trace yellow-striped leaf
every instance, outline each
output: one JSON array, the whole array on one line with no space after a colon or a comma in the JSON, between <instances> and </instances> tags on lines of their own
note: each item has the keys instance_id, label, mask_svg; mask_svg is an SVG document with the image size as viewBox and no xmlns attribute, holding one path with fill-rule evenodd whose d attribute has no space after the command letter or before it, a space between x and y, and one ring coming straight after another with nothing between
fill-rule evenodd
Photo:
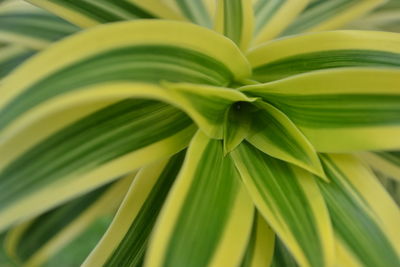
<instances>
[{"instance_id":1,"label":"yellow-striped leaf","mask_svg":"<svg viewBox=\"0 0 400 267\"><path fill-rule=\"evenodd\" d=\"M275 234L265 221L261 215L257 211L254 218L253 227L249 243L244 258L240 267L263 267L270 266L272 259L274 251L275 243Z\"/></svg>"},{"instance_id":2,"label":"yellow-striped leaf","mask_svg":"<svg viewBox=\"0 0 400 267\"><path fill-rule=\"evenodd\" d=\"M217 0L217 12L216 16L215 29L219 32L223 34L232 40L244 51L246 51L252 38L253 32L253 10L251 1L245 0Z\"/></svg>"},{"instance_id":3,"label":"yellow-striped leaf","mask_svg":"<svg viewBox=\"0 0 400 267\"><path fill-rule=\"evenodd\" d=\"M299 128L318 151L329 152L349 152L359 150L375 150L400 149L400 115L400 69L345 68L341 69L313 72L295 76L277 81L258 85L244 87L240 90L251 96L261 97L285 113Z\"/></svg>"},{"instance_id":4,"label":"yellow-striped leaf","mask_svg":"<svg viewBox=\"0 0 400 267\"><path fill-rule=\"evenodd\" d=\"M284 113L267 103L259 101L255 105L259 108L251 114L252 122L252 127L246 139L250 143L258 149L271 156L281 160L289 162L307 170L319 176L324 177L322 166L315 150L311 144L296 126Z\"/></svg>"},{"instance_id":5,"label":"yellow-striped leaf","mask_svg":"<svg viewBox=\"0 0 400 267\"><path fill-rule=\"evenodd\" d=\"M329 32L312 33L276 40L252 50L248 53L248 58L253 68L253 78L261 82L266 82L281 79L290 76L312 71L326 69L350 67L381 67L400 68L400 34L380 32L350 31L335 31Z\"/></svg>"},{"instance_id":6,"label":"yellow-striped leaf","mask_svg":"<svg viewBox=\"0 0 400 267\"><path fill-rule=\"evenodd\" d=\"M400 220L400 212L398 208L370 171L355 158L348 155L331 155L323 157L323 162L325 171L331 182L327 183L319 182L319 186L327 205L331 218L340 253L343 256L337 258L339 266L371 266L396 266L400 261L400 233L398 230L398 224ZM346 264L348 261L350 265Z\"/></svg>"},{"instance_id":7,"label":"yellow-striped leaf","mask_svg":"<svg viewBox=\"0 0 400 267\"><path fill-rule=\"evenodd\" d=\"M361 157L375 170L384 174L391 178L395 179L400 181L400 151L382 151L380 152L367 152L361 153Z\"/></svg>"},{"instance_id":8,"label":"yellow-striped leaf","mask_svg":"<svg viewBox=\"0 0 400 267\"><path fill-rule=\"evenodd\" d=\"M78 0L71 1L67 0L26 0L61 17L80 27L85 28L104 23L144 18L146 19L157 18L157 16L162 14L171 15L171 13L165 11L165 6L157 6L160 8L164 8L164 12L156 14L146 9L134 0L98 0L94 1ZM152 3L148 3L149 7Z\"/></svg>"},{"instance_id":9,"label":"yellow-striped leaf","mask_svg":"<svg viewBox=\"0 0 400 267\"><path fill-rule=\"evenodd\" d=\"M334 256L333 237L328 212L314 177L309 173L284 162L270 157L247 143L243 143L231 154L245 184L258 210L276 233L285 243L301 266L329 266L333 264Z\"/></svg>"},{"instance_id":10,"label":"yellow-striped leaf","mask_svg":"<svg viewBox=\"0 0 400 267\"><path fill-rule=\"evenodd\" d=\"M3 167L0 176L0 230L15 222L46 210L77 195L84 193L155 160L172 155L186 147L194 132L191 120L183 113L176 109L163 103L147 100L123 100L93 112L48 136L36 144L21 150L19 154L12 153L17 146L5 146L8 150L2 147L0 155L2 159L7 159L8 154L14 155Z\"/></svg>"},{"instance_id":11,"label":"yellow-striped leaf","mask_svg":"<svg viewBox=\"0 0 400 267\"><path fill-rule=\"evenodd\" d=\"M239 176L231 159L223 155L223 146L221 141L209 139L199 131L190 144L184 164L162 210L151 239L150 247L146 255L145 266L151 267L160 266L234 266L239 264L244 254L251 230L254 208L241 183Z\"/></svg>"},{"instance_id":12,"label":"yellow-striped leaf","mask_svg":"<svg viewBox=\"0 0 400 267\"><path fill-rule=\"evenodd\" d=\"M23 62L34 54L36 52L32 50L19 45L11 44L2 44L4 45L0 45L0 80L4 78L7 75L15 68Z\"/></svg>"},{"instance_id":13,"label":"yellow-striped leaf","mask_svg":"<svg viewBox=\"0 0 400 267\"><path fill-rule=\"evenodd\" d=\"M130 188L114 219L106 233L84 263L83 266L141 266L143 261L149 238L152 230L169 190L175 179L181 167L185 153L182 152L172 157L170 160L162 160L141 169Z\"/></svg>"},{"instance_id":14,"label":"yellow-striped leaf","mask_svg":"<svg viewBox=\"0 0 400 267\"><path fill-rule=\"evenodd\" d=\"M294 1L288 0L256 0L254 4L255 21L254 32L254 45L258 45L267 41L275 37L281 33L298 15L306 6L311 0L298 0Z\"/></svg>"},{"instance_id":15,"label":"yellow-striped leaf","mask_svg":"<svg viewBox=\"0 0 400 267\"><path fill-rule=\"evenodd\" d=\"M9 43L14 43L33 49L41 49L46 47L53 42L61 39L67 36L77 32L79 28L41 9L35 7L21 0L17 0L15 1L10 1L0 4L0 40Z\"/></svg>"},{"instance_id":16,"label":"yellow-striped leaf","mask_svg":"<svg viewBox=\"0 0 400 267\"><path fill-rule=\"evenodd\" d=\"M250 70L247 61L236 46L229 40L212 31L187 23L168 21L141 21L116 23L95 28L58 43L25 64L4 81L4 85L0 89L4 96L0 100L2 115L0 119L0 130L5 127L22 114L50 99L85 87L118 81L138 81L152 83L157 83L163 80L226 86L235 80L239 80L250 75Z\"/></svg>"},{"instance_id":17,"label":"yellow-striped leaf","mask_svg":"<svg viewBox=\"0 0 400 267\"><path fill-rule=\"evenodd\" d=\"M111 185L105 185L85 195L71 201L17 227L8 232L7 238L5 246L9 254L14 256L17 262L26 266L39 266L46 262L49 258L65 246L80 234L97 219L104 216L109 216L115 212L132 180L133 176L129 176Z\"/></svg>"},{"instance_id":18,"label":"yellow-striped leaf","mask_svg":"<svg viewBox=\"0 0 400 267\"><path fill-rule=\"evenodd\" d=\"M180 14L187 19L197 24L208 28L212 28L213 24L212 15L210 12L210 4L208 0L160 0L164 3L175 12Z\"/></svg>"},{"instance_id":19,"label":"yellow-striped leaf","mask_svg":"<svg viewBox=\"0 0 400 267\"><path fill-rule=\"evenodd\" d=\"M311 1L304 11L283 33L283 35L289 35L301 32L318 31L329 30L338 28L344 25L350 21L372 10L387 0L328 0L330 1L322 0L314 0L316 1Z\"/></svg>"}]
</instances>

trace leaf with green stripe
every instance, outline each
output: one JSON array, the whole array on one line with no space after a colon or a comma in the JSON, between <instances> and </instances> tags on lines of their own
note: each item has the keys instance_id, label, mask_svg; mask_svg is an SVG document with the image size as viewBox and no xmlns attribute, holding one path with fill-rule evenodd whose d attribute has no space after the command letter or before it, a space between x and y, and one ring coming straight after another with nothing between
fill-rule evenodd
<instances>
[{"instance_id":1,"label":"leaf with green stripe","mask_svg":"<svg viewBox=\"0 0 400 267\"><path fill-rule=\"evenodd\" d=\"M261 215L257 212L254 218L253 227L251 235L247 249L244 258L240 267L264 267L269 266L272 261L275 243L275 234L265 221Z\"/></svg>"},{"instance_id":2,"label":"leaf with green stripe","mask_svg":"<svg viewBox=\"0 0 400 267\"><path fill-rule=\"evenodd\" d=\"M85 195L73 200L15 228L11 230L8 234L5 246L9 253L21 264L28 266L38 266L44 264L48 258L56 253L89 227L97 219L101 217L115 212L123 197L127 189L133 178L128 176L111 185L107 184Z\"/></svg>"},{"instance_id":3,"label":"leaf with green stripe","mask_svg":"<svg viewBox=\"0 0 400 267\"><path fill-rule=\"evenodd\" d=\"M234 266L239 264L244 254L251 230L254 208L241 183L240 178L231 159L223 155L223 146L221 141L209 139L199 131L190 144L183 166L161 212L153 233L148 251L146 255L145 266L151 267L160 266Z\"/></svg>"},{"instance_id":4,"label":"leaf with green stripe","mask_svg":"<svg viewBox=\"0 0 400 267\"><path fill-rule=\"evenodd\" d=\"M293 21L291 25L284 30L283 35L290 35L302 32L317 31L329 30L338 28L372 10L387 0L328 0L330 1L322 0L317 0L311 2L296 20Z\"/></svg>"},{"instance_id":5,"label":"leaf with green stripe","mask_svg":"<svg viewBox=\"0 0 400 267\"><path fill-rule=\"evenodd\" d=\"M140 19L148 19L157 18L161 15L165 15L169 18L174 18L173 13L165 10L166 6L164 5L155 6L164 9L164 12L156 14L151 10L147 9L134 0L98 0L94 1L90 0L76 0L72 1L68 0L28 0L28 1L61 17L80 27L85 28L91 27L100 24L127 20ZM147 7L152 7L152 3L147 3Z\"/></svg>"},{"instance_id":6,"label":"leaf with green stripe","mask_svg":"<svg viewBox=\"0 0 400 267\"><path fill-rule=\"evenodd\" d=\"M79 28L47 12L22 1L16 0L18 1L10 1L0 4L0 40L9 43L13 43L37 50L45 48L53 42L59 40L77 32Z\"/></svg>"},{"instance_id":7,"label":"leaf with green stripe","mask_svg":"<svg viewBox=\"0 0 400 267\"><path fill-rule=\"evenodd\" d=\"M0 228L3 229L12 223L46 210L77 195L81 194L151 162L158 159L172 155L186 147L194 132L194 128L190 119L183 113L175 108L163 103L149 100L123 100L91 113L52 134L36 144L10 159L6 156L13 151L14 145L8 146L10 153L3 148L0 156L8 159L9 163L4 165L0 177L0 215L2 219L0 223Z\"/></svg>"},{"instance_id":8,"label":"leaf with green stripe","mask_svg":"<svg viewBox=\"0 0 400 267\"><path fill-rule=\"evenodd\" d=\"M1 90L4 96L0 101L2 112L0 120L0 130L4 128L19 116L46 101L70 92L90 86L119 81L128 81L158 83L163 80L226 86L236 80L240 80L250 75L250 71L248 63L238 48L229 40L212 31L187 23L168 21L142 21L124 22L100 26L58 43L25 64L5 80ZM183 40L182 35L188 36ZM5 132L3 136L10 135Z\"/></svg>"},{"instance_id":9,"label":"leaf with green stripe","mask_svg":"<svg viewBox=\"0 0 400 267\"><path fill-rule=\"evenodd\" d=\"M245 142L240 145L231 154L245 184L258 210L276 233L285 243L301 266L329 266L333 264L334 259L333 236L329 216L324 201L313 176L309 173L267 155Z\"/></svg>"},{"instance_id":10,"label":"leaf with green stripe","mask_svg":"<svg viewBox=\"0 0 400 267\"><path fill-rule=\"evenodd\" d=\"M160 211L171 187L179 171L183 161L185 153L181 152L168 160L162 160L141 169L130 188L114 219L106 233L92 252L83 264L83 266L142 266L150 235Z\"/></svg>"},{"instance_id":11,"label":"leaf with green stripe","mask_svg":"<svg viewBox=\"0 0 400 267\"><path fill-rule=\"evenodd\" d=\"M370 171L356 159L349 155L331 155L322 157L325 171L331 182L327 183L319 182L319 186L327 205L335 232L336 240L339 252L342 256L338 257L339 262L336 263L341 266L354 266L354 264L361 266L386 266L394 266L398 265L400 258L400 237L398 229L398 224L400 220L400 212L398 208L384 189Z\"/></svg>"},{"instance_id":12,"label":"leaf with green stripe","mask_svg":"<svg viewBox=\"0 0 400 267\"><path fill-rule=\"evenodd\" d=\"M212 15L209 8L210 3L206 0L160 0L164 3L170 8L190 21L194 22L194 23L208 28L212 28L213 24Z\"/></svg>"},{"instance_id":13,"label":"leaf with green stripe","mask_svg":"<svg viewBox=\"0 0 400 267\"><path fill-rule=\"evenodd\" d=\"M254 45L258 45L272 39L278 35L297 17L310 1L311 0L298 0L294 1L288 0L256 0L254 4L255 21L254 30Z\"/></svg>"},{"instance_id":14,"label":"leaf with green stripe","mask_svg":"<svg viewBox=\"0 0 400 267\"><path fill-rule=\"evenodd\" d=\"M250 143L259 150L273 157L289 162L315 174L321 177L325 177L323 171L319 158L314 148L292 121L283 113L270 104L260 101L259 101L254 104L259 108L251 114L252 122L252 127L246 139Z\"/></svg>"},{"instance_id":15,"label":"leaf with green stripe","mask_svg":"<svg viewBox=\"0 0 400 267\"><path fill-rule=\"evenodd\" d=\"M291 76L308 72L326 69L352 67L377 67L400 68L400 34L380 32L354 31L334 31L330 32L311 33L277 40L256 48L249 52L248 57L253 69L253 78L260 82L267 82L280 79Z\"/></svg>"},{"instance_id":16,"label":"leaf with green stripe","mask_svg":"<svg viewBox=\"0 0 400 267\"><path fill-rule=\"evenodd\" d=\"M221 33L226 36L233 41L244 51L246 51L249 45L252 38L253 30L253 10L251 1L245 0L217 0L217 6L215 27L216 31Z\"/></svg>"},{"instance_id":17,"label":"leaf with green stripe","mask_svg":"<svg viewBox=\"0 0 400 267\"><path fill-rule=\"evenodd\" d=\"M295 260L286 247L284 243L278 238L277 237L275 244L275 248L273 254L273 258L272 262L271 267L297 267L299 266L296 262Z\"/></svg>"},{"instance_id":18,"label":"leaf with green stripe","mask_svg":"<svg viewBox=\"0 0 400 267\"><path fill-rule=\"evenodd\" d=\"M377 150L400 149L400 103L400 70L396 69L374 68L342 68L344 69L328 70L308 73L264 84L244 87L240 90L250 96L261 97L283 112L294 122L313 145L317 151L328 152L351 152L361 150Z\"/></svg>"},{"instance_id":19,"label":"leaf with green stripe","mask_svg":"<svg viewBox=\"0 0 400 267\"><path fill-rule=\"evenodd\" d=\"M2 46L0 46L0 80L2 79L9 74L9 73L23 62L36 53L32 50L21 46L19 45L9 44L5 44Z\"/></svg>"},{"instance_id":20,"label":"leaf with green stripe","mask_svg":"<svg viewBox=\"0 0 400 267\"><path fill-rule=\"evenodd\" d=\"M361 153L362 159L366 161L372 168L388 176L389 177L400 181L400 151L382 151L378 152L365 152Z\"/></svg>"},{"instance_id":21,"label":"leaf with green stripe","mask_svg":"<svg viewBox=\"0 0 400 267\"><path fill-rule=\"evenodd\" d=\"M374 10L373 11L357 20L349 22L344 28L349 29L368 30L383 31L396 32L400 33L400 2L396 0L389 0L383 5Z\"/></svg>"}]
</instances>

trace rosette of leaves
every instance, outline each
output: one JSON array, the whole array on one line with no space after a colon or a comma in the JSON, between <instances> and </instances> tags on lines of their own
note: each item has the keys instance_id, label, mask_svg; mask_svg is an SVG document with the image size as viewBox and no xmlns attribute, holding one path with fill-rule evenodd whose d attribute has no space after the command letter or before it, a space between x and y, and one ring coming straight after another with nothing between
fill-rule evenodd
<instances>
[{"instance_id":1,"label":"rosette of leaves","mask_svg":"<svg viewBox=\"0 0 400 267\"><path fill-rule=\"evenodd\" d=\"M105 1L30 0L37 8L19 1L4 1L0 9L0 28L2 76L0 86L0 230L8 230L6 249L21 265L40 266L100 216L118 209L106 232L84 262L83 266L191 266L287 266L291 264L303 266L395 266L399 264L400 214L397 206L369 167L395 179L400 179L400 93L400 34L384 32L345 30L331 31L383 3L378 0L293 1L285 0L217 0L127 0Z\"/></svg>"}]
</instances>

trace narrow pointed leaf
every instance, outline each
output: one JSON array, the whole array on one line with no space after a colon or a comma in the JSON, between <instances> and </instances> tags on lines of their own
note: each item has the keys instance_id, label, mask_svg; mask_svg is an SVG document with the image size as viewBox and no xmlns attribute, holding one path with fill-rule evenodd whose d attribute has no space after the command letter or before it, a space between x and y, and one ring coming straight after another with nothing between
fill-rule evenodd
<instances>
[{"instance_id":1,"label":"narrow pointed leaf","mask_svg":"<svg viewBox=\"0 0 400 267\"><path fill-rule=\"evenodd\" d=\"M0 4L0 40L10 43L14 43L25 46L25 47L38 50L46 47L53 42L61 39L67 36L77 32L79 28L47 12L22 1L17 0L15 1L10 1Z\"/></svg>"},{"instance_id":2,"label":"narrow pointed leaf","mask_svg":"<svg viewBox=\"0 0 400 267\"><path fill-rule=\"evenodd\" d=\"M273 253L273 258L272 262L271 267L283 267L281 266L290 267L297 267L299 266L284 244L278 237L275 243L275 249Z\"/></svg>"},{"instance_id":3,"label":"narrow pointed leaf","mask_svg":"<svg viewBox=\"0 0 400 267\"><path fill-rule=\"evenodd\" d=\"M374 169L388 176L389 177L400 181L400 151L391 151L393 152L387 151L388 152L381 151L383 152L367 152L361 153L361 157Z\"/></svg>"},{"instance_id":4,"label":"narrow pointed leaf","mask_svg":"<svg viewBox=\"0 0 400 267\"><path fill-rule=\"evenodd\" d=\"M261 215L257 212L254 219L252 232L245 256L242 263L239 267L261 267L270 266L272 259L274 250L275 242L275 234L265 221Z\"/></svg>"},{"instance_id":5,"label":"narrow pointed leaf","mask_svg":"<svg viewBox=\"0 0 400 267\"><path fill-rule=\"evenodd\" d=\"M173 10L196 24L206 27L211 28L213 23L211 15L209 12L209 3L206 2L209 0L161 0L169 7Z\"/></svg>"},{"instance_id":6,"label":"narrow pointed leaf","mask_svg":"<svg viewBox=\"0 0 400 267\"><path fill-rule=\"evenodd\" d=\"M252 110L254 110L254 106L253 106L248 102L241 101L236 103L232 105L225 115L224 132L224 136L223 140L224 144L224 153L227 154L236 148L249 134L252 120L251 115Z\"/></svg>"},{"instance_id":7,"label":"narrow pointed leaf","mask_svg":"<svg viewBox=\"0 0 400 267\"><path fill-rule=\"evenodd\" d=\"M182 152L172 157L170 160L162 160L152 164L140 170L131 187L109 228L96 247L85 261L83 266L140 266L143 262L149 239L151 232L171 186L180 169L185 153Z\"/></svg>"},{"instance_id":8,"label":"narrow pointed leaf","mask_svg":"<svg viewBox=\"0 0 400 267\"><path fill-rule=\"evenodd\" d=\"M217 10L215 28L217 31L223 34L232 40L244 51L246 51L252 38L253 32L253 13L252 2L247 0L217 0Z\"/></svg>"},{"instance_id":9,"label":"narrow pointed leaf","mask_svg":"<svg viewBox=\"0 0 400 267\"><path fill-rule=\"evenodd\" d=\"M23 47L19 45L9 44L1 46L0 47L0 80L2 79L7 75L15 68L34 54L35 54L35 51Z\"/></svg>"},{"instance_id":10,"label":"narrow pointed leaf","mask_svg":"<svg viewBox=\"0 0 400 267\"><path fill-rule=\"evenodd\" d=\"M83 196L73 200L15 228L8 233L5 245L9 253L15 257L18 262L28 266L38 266L44 264L50 257L56 253L89 227L97 218L114 213L117 207L120 203L128 187L132 180L132 176L123 179L111 185L105 185Z\"/></svg>"},{"instance_id":11,"label":"narrow pointed leaf","mask_svg":"<svg viewBox=\"0 0 400 267\"><path fill-rule=\"evenodd\" d=\"M400 250L398 224L400 220L400 212L397 206L369 170L356 159L349 155L330 155L324 157L323 160L325 171L331 182L327 183L319 182L319 186L326 202L331 218L337 241L343 251L343 256L352 262L358 262L362 266L396 266L399 261Z\"/></svg>"},{"instance_id":12,"label":"narrow pointed leaf","mask_svg":"<svg viewBox=\"0 0 400 267\"><path fill-rule=\"evenodd\" d=\"M168 21L143 21L123 22L101 26L84 32L55 45L31 60L8 77L0 90L4 95L0 100L0 104L2 115L0 119L0 130L9 124L20 115L45 101L69 92L89 86L116 81L137 81L153 83L157 83L164 80L225 86L237 79L239 80L251 74L247 61L237 47L229 40L212 31L187 23Z\"/></svg>"},{"instance_id":13,"label":"narrow pointed leaf","mask_svg":"<svg viewBox=\"0 0 400 267\"><path fill-rule=\"evenodd\" d=\"M150 11L144 8L135 1L131 0L120 0L116 1L100 0L93 1L77 0L72 1L66 0L28 0L29 2L61 17L80 27L85 28L94 26L100 24L125 20L158 18L152 11Z\"/></svg>"},{"instance_id":14,"label":"narrow pointed leaf","mask_svg":"<svg viewBox=\"0 0 400 267\"><path fill-rule=\"evenodd\" d=\"M46 210L75 196L93 189L131 171L156 160L176 153L186 147L194 132L191 120L184 114L171 106L158 102L146 100L124 100L98 110L50 135L25 151L20 151L21 155L15 155L11 162L4 166L0 175L0 218L0 230L15 222ZM0 156L5 158L10 153L2 149ZM9 146L11 152L14 146Z\"/></svg>"},{"instance_id":15,"label":"narrow pointed leaf","mask_svg":"<svg viewBox=\"0 0 400 267\"><path fill-rule=\"evenodd\" d=\"M254 45L258 45L272 39L278 35L297 17L310 1L311 0L299 0L295 1L287 0L256 0L254 6L255 18L254 35L255 39L254 41Z\"/></svg>"},{"instance_id":16,"label":"narrow pointed leaf","mask_svg":"<svg viewBox=\"0 0 400 267\"><path fill-rule=\"evenodd\" d=\"M231 154L246 186L257 208L271 227L287 246L301 266L330 266L333 262L333 237L328 212L320 192L313 176L307 172L281 161L268 156L247 143L243 143Z\"/></svg>"},{"instance_id":17,"label":"narrow pointed leaf","mask_svg":"<svg viewBox=\"0 0 400 267\"><path fill-rule=\"evenodd\" d=\"M257 102L256 105L259 109L252 114L252 127L249 134L246 139L250 143L261 151L273 157L289 162L307 170L322 177L324 177L322 166L315 150L311 144L291 120L283 113L268 103L262 102Z\"/></svg>"},{"instance_id":18,"label":"narrow pointed leaf","mask_svg":"<svg viewBox=\"0 0 400 267\"><path fill-rule=\"evenodd\" d=\"M348 152L360 150L375 150L400 149L400 141L399 137L400 131L400 70L390 69L351 68L334 70L313 72L264 84L245 87L240 90L248 95L260 97L272 104L286 114L299 128L313 145L317 151L340 152Z\"/></svg>"},{"instance_id":19,"label":"narrow pointed leaf","mask_svg":"<svg viewBox=\"0 0 400 267\"><path fill-rule=\"evenodd\" d=\"M329 32L311 33L277 40L261 46L249 52L248 58L253 68L253 78L261 82L266 82L281 79L290 76L312 71L335 68L356 67L377 67L400 68L400 34L380 32L356 31L335 31Z\"/></svg>"},{"instance_id":20,"label":"narrow pointed leaf","mask_svg":"<svg viewBox=\"0 0 400 267\"><path fill-rule=\"evenodd\" d=\"M372 10L381 4L385 2L385 0L331 0L327 1L323 0L317 0L315 1L311 1L304 11L283 33L283 35L290 35L302 32L315 31L319 31L336 29Z\"/></svg>"},{"instance_id":21,"label":"narrow pointed leaf","mask_svg":"<svg viewBox=\"0 0 400 267\"><path fill-rule=\"evenodd\" d=\"M234 266L239 264L244 254L251 230L254 208L247 194L242 186L239 176L231 159L223 155L222 141L209 139L199 131L190 144L184 164L163 208L153 233L149 249L146 255L145 266L153 267L158 266Z\"/></svg>"}]
</instances>

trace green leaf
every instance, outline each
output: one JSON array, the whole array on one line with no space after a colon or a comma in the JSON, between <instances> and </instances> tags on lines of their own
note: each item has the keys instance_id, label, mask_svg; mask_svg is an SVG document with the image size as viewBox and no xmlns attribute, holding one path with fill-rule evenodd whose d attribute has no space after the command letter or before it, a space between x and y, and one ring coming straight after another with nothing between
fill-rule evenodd
<instances>
[{"instance_id":1,"label":"green leaf","mask_svg":"<svg viewBox=\"0 0 400 267\"><path fill-rule=\"evenodd\" d=\"M29 2L53 13L80 27L84 28L94 26L98 24L127 20L138 19L143 18L147 19L152 18L156 18L156 15L145 9L135 1L129 0L120 0L116 1L102 0L90 1L76 0L72 1L66 0L28 0Z\"/></svg>"},{"instance_id":2,"label":"green leaf","mask_svg":"<svg viewBox=\"0 0 400 267\"><path fill-rule=\"evenodd\" d=\"M176 12L179 13L187 19L197 24L205 27L212 28L212 24L213 24L211 15L209 11L207 0L163 0L168 6L170 8Z\"/></svg>"},{"instance_id":3,"label":"green leaf","mask_svg":"<svg viewBox=\"0 0 400 267\"><path fill-rule=\"evenodd\" d=\"M356 159L349 155L327 155L322 158L326 173L331 182L327 183L319 182L319 186L326 202L331 218L333 227L335 231L338 253L337 264L341 266L353 266L358 263L361 266L396 266L399 261L400 243L399 245L400 235L398 228L398 223L400 220L400 212L398 208L384 189L369 170Z\"/></svg>"},{"instance_id":4,"label":"green leaf","mask_svg":"<svg viewBox=\"0 0 400 267\"><path fill-rule=\"evenodd\" d=\"M75 33L80 30L79 28L51 14L22 1L16 0L18 1L10 1L0 4L0 40L9 43L13 43L36 50L45 48L53 42Z\"/></svg>"},{"instance_id":5,"label":"green leaf","mask_svg":"<svg viewBox=\"0 0 400 267\"><path fill-rule=\"evenodd\" d=\"M143 20L139 21L124 22L100 26L67 39L53 46L25 64L6 79L1 89L4 95L0 100L2 116L0 120L0 129L5 127L19 116L33 108L51 99L71 92L114 82L137 82L158 83L162 81L188 82L204 84L226 86L235 80L239 80L250 75L249 65L243 54L231 41L212 31L187 23L156 20L152 21Z\"/></svg>"},{"instance_id":6,"label":"green leaf","mask_svg":"<svg viewBox=\"0 0 400 267\"><path fill-rule=\"evenodd\" d=\"M0 47L0 80L4 78L6 76L15 68L30 57L35 53L33 50L25 48L19 45L9 44L1 46Z\"/></svg>"},{"instance_id":7,"label":"green leaf","mask_svg":"<svg viewBox=\"0 0 400 267\"><path fill-rule=\"evenodd\" d=\"M297 267L300 265L298 265L293 257L288 250L283 242L279 239L277 239L275 243L275 249L273 255L273 260L271 266L272 267Z\"/></svg>"},{"instance_id":8,"label":"green leaf","mask_svg":"<svg viewBox=\"0 0 400 267\"><path fill-rule=\"evenodd\" d=\"M33 146L20 150L18 155L12 152L18 147L11 143L2 147L1 155L3 167L0 176L0 215L2 219L0 223L0 230L17 221L46 210L77 195L84 193L127 173L154 161L174 154L186 147L194 132L191 120L183 113L168 105L158 102L146 100L124 100L95 111L48 136ZM28 134L37 134L28 130ZM7 157L12 154L11 160Z\"/></svg>"},{"instance_id":9,"label":"green leaf","mask_svg":"<svg viewBox=\"0 0 400 267\"><path fill-rule=\"evenodd\" d=\"M83 266L142 266L150 235L166 197L179 171L183 161L185 153L181 152L168 160L162 160L141 169L137 175L115 217L106 233L92 252L83 264Z\"/></svg>"},{"instance_id":10,"label":"green leaf","mask_svg":"<svg viewBox=\"0 0 400 267\"><path fill-rule=\"evenodd\" d=\"M253 228L244 258L240 267L261 267L270 266L274 250L275 242L275 234L265 221L261 215L257 212L254 217Z\"/></svg>"},{"instance_id":11,"label":"green leaf","mask_svg":"<svg viewBox=\"0 0 400 267\"><path fill-rule=\"evenodd\" d=\"M360 67L375 67L400 68L400 34L380 32L352 31L332 31L306 34L275 40L251 50L247 56L253 68L253 78L261 82L267 82L284 78L291 76L313 71L337 68Z\"/></svg>"},{"instance_id":12,"label":"green leaf","mask_svg":"<svg viewBox=\"0 0 400 267\"><path fill-rule=\"evenodd\" d=\"M272 158L245 142L239 145L231 154L240 173L243 181L258 210L276 233L285 243L301 266L327 266L332 265L334 258L333 236L330 223L330 219L321 194L313 176L307 172L276 159Z\"/></svg>"},{"instance_id":13,"label":"green leaf","mask_svg":"<svg viewBox=\"0 0 400 267\"><path fill-rule=\"evenodd\" d=\"M297 17L310 1L311 0L299 0L295 1L285 0L256 0L254 6L255 19L254 34L254 45L258 45L272 39L278 35Z\"/></svg>"},{"instance_id":14,"label":"green leaf","mask_svg":"<svg viewBox=\"0 0 400 267\"><path fill-rule=\"evenodd\" d=\"M324 178L325 176L318 156L314 148L292 121L283 113L271 105L267 103L259 101L254 104L260 108L251 114L252 122L252 127L246 139L251 144L261 151L271 156L298 166L319 176Z\"/></svg>"},{"instance_id":15,"label":"green leaf","mask_svg":"<svg viewBox=\"0 0 400 267\"><path fill-rule=\"evenodd\" d=\"M8 232L7 238L5 246L9 253L14 256L19 263L29 266L38 266L43 264L53 255L59 251L70 242L89 227L97 219L115 212L132 180L132 177L127 177L111 185L107 184L85 195L73 200L42 215L15 228Z\"/></svg>"},{"instance_id":16,"label":"green leaf","mask_svg":"<svg viewBox=\"0 0 400 267\"><path fill-rule=\"evenodd\" d=\"M380 152L364 152L360 154L363 160L364 160L375 170L384 174L393 179L400 181L400 151L382 151Z\"/></svg>"},{"instance_id":17,"label":"green leaf","mask_svg":"<svg viewBox=\"0 0 400 267\"><path fill-rule=\"evenodd\" d=\"M248 47L252 37L253 31L253 13L252 2L247 0L217 0L217 11L216 18L215 29L229 38L233 41L244 51L246 51Z\"/></svg>"},{"instance_id":18,"label":"green leaf","mask_svg":"<svg viewBox=\"0 0 400 267\"><path fill-rule=\"evenodd\" d=\"M239 264L245 251L248 239L250 235L254 209L250 199L242 186L239 176L231 159L223 155L222 141L209 139L199 131L191 142L184 164L163 208L154 230L148 251L146 255L145 266L151 267L158 266L234 266Z\"/></svg>"},{"instance_id":19,"label":"green leaf","mask_svg":"<svg viewBox=\"0 0 400 267\"><path fill-rule=\"evenodd\" d=\"M400 69L368 68L345 68L341 69L313 72L295 76L277 81L258 85L244 87L240 90L250 96L259 97L272 104L287 115L297 126L318 151L327 152L350 152L362 150L400 149L400 118L399 114L400 110Z\"/></svg>"},{"instance_id":20,"label":"green leaf","mask_svg":"<svg viewBox=\"0 0 400 267\"><path fill-rule=\"evenodd\" d=\"M314 0L316 1L311 1L304 11L283 33L283 35L290 35L302 32L315 31L320 31L336 29L342 26L360 16L367 13L386 1L387 0L328 0L330 1L322 0Z\"/></svg>"}]
</instances>

